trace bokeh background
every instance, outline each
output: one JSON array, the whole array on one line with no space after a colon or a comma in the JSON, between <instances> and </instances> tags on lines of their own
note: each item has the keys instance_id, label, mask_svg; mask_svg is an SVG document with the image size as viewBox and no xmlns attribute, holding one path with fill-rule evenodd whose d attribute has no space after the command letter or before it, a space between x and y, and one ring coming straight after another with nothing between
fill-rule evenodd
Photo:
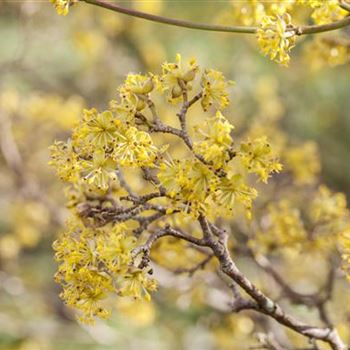
<instances>
[{"instance_id":1,"label":"bokeh background","mask_svg":"<svg viewBox=\"0 0 350 350\"><path fill-rule=\"evenodd\" d=\"M117 88L128 72L160 72L160 64L180 53L185 58L196 57L201 65L223 71L226 77L237 82L232 91L232 104L228 113L234 125L246 125L256 113L261 100L274 101L266 110L283 116L282 125L292 140L314 140L319 147L322 164L321 176L324 182L334 189L350 194L350 163L348 154L350 147L349 64L333 66L306 50L308 38L293 51L290 68L282 68L260 55L254 39L244 35L203 32L166 26L135 19L84 4L76 5L66 17L58 16L49 1L3 1L0 5L0 136L2 152L0 156L0 349L45 350L170 349L240 349L244 338L253 328L252 321L247 317L225 319L213 312L211 307L199 307L193 300L193 293L197 293L197 301L203 298L201 287L189 294L190 284L187 277L167 278L165 290L158 293L154 304L140 303L136 312L126 303L119 305L111 320L89 327L79 325L70 311L65 308L58 297L59 288L53 281L55 266L51 244L62 227L65 215L63 187L47 164L49 159L48 146L56 139L65 139L83 108L95 107L103 109L108 107L108 101L115 97ZM134 0L119 3L152 13L204 22L223 22L229 20L232 7L231 1L177 0ZM181 290L170 301L164 295L174 289Z\"/></svg>"}]
</instances>

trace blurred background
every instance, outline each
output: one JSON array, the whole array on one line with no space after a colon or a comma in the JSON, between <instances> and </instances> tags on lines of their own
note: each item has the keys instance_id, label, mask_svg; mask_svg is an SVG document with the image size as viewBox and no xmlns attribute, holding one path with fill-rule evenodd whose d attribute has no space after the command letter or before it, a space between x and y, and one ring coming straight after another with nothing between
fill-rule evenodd
<instances>
[{"instance_id":1,"label":"blurred background","mask_svg":"<svg viewBox=\"0 0 350 350\"><path fill-rule=\"evenodd\" d=\"M203 297L200 281L195 290L189 288L188 277L168 278L166 288L158 293L154 303L139 303L136 313L127 303L119 304L111 320L89 327L79 325L58 298L59 288L53 281L55 266L51 244L62 227L65 215L63 186L48 166L48 146L56 139L66 139L83 108L108 108L108 102L116 96L117 88L128 72L160 72L161 62L173 60L176 53L181 53L184 59L196 57L201 66L217 69L236 82L232 92L232 103L228 113L234 125L247 125L260 108L259 101L266 100L273 101L262 113L276 113L282 117L281 124L291 140L313 140L318 144L322 163L322 180L334 189L350 194L350 164L348 154L350 147L349 64L338 65L307 49L309 37L293 51L290 68L282 68L260 55L254 38L236 34L211 33L166 26L135 19L84 4L75 5L66 17L56 15L54 7L47 1L4 1L0 2L0 173L0 349L39 350L82 349L86 350L129 349L240 349L254 327L247 315L222 317L210 307L198 306ZM137 0L118 3L152 13L203 22L234 23L233 6L230 1ZM176 286L180 293L171 292Z\"/></svg>"}]
</instances>

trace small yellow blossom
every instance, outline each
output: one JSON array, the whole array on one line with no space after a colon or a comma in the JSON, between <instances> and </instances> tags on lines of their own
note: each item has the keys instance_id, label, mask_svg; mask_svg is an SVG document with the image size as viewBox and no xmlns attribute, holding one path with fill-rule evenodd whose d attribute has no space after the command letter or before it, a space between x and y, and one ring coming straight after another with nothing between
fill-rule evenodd
<instances>
[{"instance_id":1,"label":"small yellow blossom","mask_svg":"<svg viewBox=\"0 0 350 350\"><path fill-rule=\"evenodd\" d=\"M312 233L312 238L315 242L317 248L329 251L337 247L338 243L343 244L343 239L350 231L350 213L347 207L347 203L345 195L342 193L334 193L325 186L323 185L319 187L319 188L308 209L308 215L313 228Z\"/></svg>"},{"instance_id":2,"label":"small yellow blossom","mask_svg":"<svg viewBox=\"0 0 350 350\"><path fill-rule=\"evenodd\" d=\"M135 121L135 113L141 109L142 109L146 106L143 100L140 106L140 100L136 98L136 100L134 99L133 101L125 96L126 97L121 99L123 100L120 102L116 100L111 100L110 103L110 108L111 112L113 112L122 123L129 125L133 125Z\"/></svg>"},{"instance_id":3,"label":"small yellow blossom","mask_svg":"<svg viewBox=\"0 0 350 350\"><path fill-rule=\"evenodd\" d=\"M305 242L307 236L299 209L293 207L291 203L286 200L282 200L282 201L269 205L267 215L263 217L261 225L262 229L258 232L256 238L249 243L254 248L259 252L265 253L271 251L293 246L295 247Z\"/></svg>"},{"instance_id":4,"label":"small yellow blossom","mask_svg":"<svg viewBox=\"0 0 350 350\"><path fill-rule=\"evenodd\" d=\"M97 149L94 153L92 161L82 161L82 167L85 173L84 179L91 185L93 185L100 189L104 191L108 189L109 185L109 180L116 177L116 162L112 158L108 157L103 149Z\"/></svg>"},{"instance_id":5,"label":"small yellow blossom","mask_svg":"<svg viewBox=\"0 0 350 350\"><path fill-rule=\"evenodd\" d=\"M148 95L151 93L155 86L155 82L157 79L157 77L150 74L149 75L133 74L128 74L128 75L123 85L119 87L118 91L121 99L120 108L122 105L122 109L136 111L141 111L146 108L147 104Z\"/></svg>"},{"instance_id":6,"label":"small yellow blossom","mask_svg":"<svg viewBox=\"0 0 350 350\"><path fill-rule=\"evenodd\" d=\"M247 26L256 25L260 23L264 16L269 15L282 15L293 8L293 1L276 1L254 0L246 0L244 1L233 1L233 17L234 23L239 23Z\"/></svg>"},{"instance_id":7,"label":"small yellow blossom","mask_svg":"<svg viewBox=\"0 0 350 350\"><path fill-rule=\"evenodd\" d=\"M51 154L51 160L49 164L55 167L57 174L63 181L72 182L76 177L80 169L80 165L78 161L78 156L73 150L71 142L67 143L61 142L63 141L59 141L54 143L50 148Z\"/></svg>"},{"instance_id":8,"label":"small yellow blossom","mask_svg":"<svg viewBox=\"0 0 350 350\"><path fill-rule=\"evenodd\" d=\"M168 195L173 198L181 192L181 188L187 183L187 179L184 174L182 163L178 160L167 161L165 160L160 164L159 169L157 176L161 183L167 190Z\"/></svg>"},{"instance_id":9,"label":"small yellow blossom","mask_svg":"<svg viewBox=\"0 0 350 350\"><path fill-rule=\"evenodd\" d=\"M266 15L265 3L259 0L248 0L250 1L234 2L232 7L233 13L232 12L234 23L237 23L248 26L255 25L260 22L262 18Z\"/></svg>"},{"instance_id":10,"label":"small yellow blossom","mask_svg":"<svg viewBox=\"0 0 350 350\"><path fill-rule=\"evenodd\" d=\"M154 88L154 84L152 76L137 74L128 74L128 75L121 89L122 91L126 91L134 94L145 95L149 94L153 89Z\"/></svg>"},{"instance_id":11,"label":"small yellow blossom","mask_svg":"<svg viewBox=\"0 0 350 350\"><path fill-rule=\"evenodd\" d=\"M248 142L242 142L240 149L239 156L241 157L242 163L249 173L253 173L257 174L262 181L266 183L270 174L274 172L278 172L282 170L282 165L278 161L276 157L273 153L270 145L267 141L267 137L262 137L257 139L251 140L246 141Z\"/></svg>"},{"instance_id":12,"label":"small yellow blossom","mask_svg":"<svg viewBox=\"0 0 350 350\"><path fill-rule=\"evenodd\" d=\"M345 64L350 60L350 44L349 40L345 37L340 36L335 38L331 37L318 38L314 40L305 46L304 56L306 61L309 62L312 69L316 71L326 66L330 66L332 67Z\"/></svg>"},{"instance_id":13,"label":"small yellow blossom","mask_svg":"<svg viewBox=\"0 0 350 350\"><path fill-rule=\"evenodd\" d=\"M89 111L85 111L85 124L82 128L81 132L81 136L87 137L94 146L99 147L106 147L116 140L117 134L117 127L118 121L109 110L99 114L95 109Z\"/></svg>"},{"instance_id":14,"label":"small yellow blossom","mask_svg":"<svg viewBox=\"0 0 350 350\"><path fill-rule=\"evenodd\" d=\"M195 160L186 159L181 161L177 160L169 162L167 161L163 162L160 166L158 177L162 186L166 189L169 196L179 202L177 204L173 203L177 208L196 217L201 213L206 213L208 208L209 202L211 197L215 191L218 179L214 172L210 170L207 166L200 162Z\"/></svg>"},{"instance_id":15,"label":"small yellow blossom","mask_svg":"<svg viewBox=\"0 0 350 350\"><path fill-rule=\"evenodd\" d=\"M240 174L237 174L229 177L221 178L215 192L215 199L221 206L229 211L233 211L237 204L240 204L244 206L246 213L246 215L249 219L251 216L252 202L257 196L257 192L254 188L250 187L244 183L243 178Z\"/></svg>"},{"instance_id":16,"label":"small yellow blossom","mask_svg":"<svg viewBox=\"0 0 350 350\"><path fill-rule=\"evenodd\" d=\"M58 14L60 15L64 15L64 16L68 14L70 6L71 6L79 0L50 0L54 5Z\"/></svg>"},{"instance_id":17,"label":"small yellow blossom","mask_svg":"<svg viewBox=\"0 0 350 350\"><path fill-rule=\"evenodd\" d=\"M349 214L347 207L347 203L345 195L342 193L333 193L325 186L320 186L317 195L313 200L311 204L310 211L310 215L311 219L314 223L321 222L333 221L346 218Z\"/></svg>"},{"instance_id":18,"label":"small yellow blossom","mask_svg":"<svg viewBox=\"0 0 350 350\"><path fill-rule=\"evenodd\" d=\"M319 158L317 145L313 142L310 141L300 146L290 147L285 150L284 157L284 161L286 165L286 169L292 173L297 184L308 184L313 183L316 179L321 167Z\"/></svg>"},{"instance_id":19,"label":"small yellow blossom","mask_svg":"<svg viewBox=\"0 0 350 350\"><path fill-rule=\"evenodd\" d=\"M312 8L313 12L311 15L312 19L314 20L316 24L320 25L328 23L339 20L347 15L347 11L343 10L339 5L339 0L297 0L302 4Z\"/></svg>"},{"instance_id":20,"label":"small yellow blossom","mask_svg":"<svg viewBox=\"0 0 350 350\"><path fill-rule=\"evenodd\" d=\"M120 140L115 148L113 152L113 156L114 160L123 166L128 166L135 167L146 166L153 167L155 159L160 151L154 144L149 134L143 131L139 131L134 127L130 127L123 136L122 134Z\"/></svg>"},{"instance_id":21,"label":"small yellow blossom","mask_svg":"<svg viewBox=\"0 0 350 350\"><path fill-rule=\"evenodd\" d=\"M144 299L149 302L151 298L149 291L155 291L157 288L157 284L154 279L151 279L147 277L149 271L136 268L130 269L129 273L124 276L120 283L121 287L118 295L125 296L131 296L136 299Z\"/></svg>"},{"instance_id":22,"label":"small yellow blossom","mask_svg":"<svg viewBox=\"0 0 350 350\"><path fill-rule=\"evenodd\" d=\"M183 93L183 87L186 86L187 88L191 88L191 83L195 78L198 71L198 67L194 58L185 64L182 62L181 55L177 54L175 63L164 63L162 66L162 75L159 81L159 88L163 91L167 91L169 100L171 102L177 102L181 97Z\"/></svg>"},{"instance_id":23,"label":"small yellow blossom","mask_svg":"<svg viewBox=\"0 0 350 350\"><path fill-rule=\"evenodd\" d=\"M195 152L203 156L206 161L212 164L217 169L223 166L230 158L229 152L232 147L232 139L230 134L234 126L218 111L214 117L206 119L203 127L198 126L195 130L198 136L200 136L202 140L197 142L194 144Z\"/></svg>"},{"instance_id":24,"label":"small yellow blossom","mask_svg":"<svg viewBox=\"0 0 350 350\"><path fill-rule=\"evenodd\" d=\"M215 70L211 69L205 71L202 77L201 81L201 85L203 89L202 97L201 102L204 111L207 111L210 106L214 105L217 109L221 110L227 107L229 103L229 95L227 90L229 86L234 83L231 81L227 81L222 73Z\"/></svg>"}]
</instances>

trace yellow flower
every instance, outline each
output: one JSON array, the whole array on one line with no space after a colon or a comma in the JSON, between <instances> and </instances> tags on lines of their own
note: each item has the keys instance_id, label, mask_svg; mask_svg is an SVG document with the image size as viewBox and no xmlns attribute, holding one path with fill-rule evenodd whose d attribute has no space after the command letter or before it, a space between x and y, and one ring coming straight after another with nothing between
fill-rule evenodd
<instances>
[{"instance_id":1,"label":"yellow flower","mask_svg":"<svg viewBox=\"0 0 350 350\"><path fill-rule=\"evenodd\" d=\"M299 0L299 3L310 7L314 10L311 16L315 22L315 23L320 25L328 23L339 20L347 15L347 11L343 10L339 5L339 0Z\"/></svg>"},{"instance_id":2,"label":"yellow flower","mask_svg":"<svg viewBox=\"0 0 350 350\"><path fill-rule=\"evenodd\" d=\"M54 5L58 14L60 15L64 15L64 16L68 14L70 6L71 6L79 0L50 0Z\"/></svg>"},{"instance_id":3,"label":"yellow flower","mask_svg":"<svg viewBox=\"0 0 350 350\"><path fill-rule=\"evenodd\" d=\"M256 0L249 0L242 2L233 2L233 7L232 5L234 23L239 23L243 25L248 26L255 25L260 22L262 18L266 13L265 5L262 1Z\"/></svg>"},{"instance_id":4,"label":"yellow flower","mask_svg":"<svg viewBox=\"0 0 350 350\"><path fill-rule=\"evenodd\" d=\"M275 61L284 66L288 65L290 58L289 53L295 45L296 38L291 21L290 15L286 13L282 16L276 15L263 17L262 21L258 29L257 34L258 43L263 54L269 56L270 59Z\"/></svg>"},{"instance_id":5,"label":"yellow flower","mask_svg":"<svg viewBox=\"0 0 350 350\"><path fill-rule=\"evenodd\" d=\"M330 222L335 220L342 219L346 218L349 214L347 207L347 203L345 195L342 193L333 193L325 186L320 186L317 195L313 200L311 204L310 211L311 220L315 223L320 222Z\"/></svg>"},{"instance_id":6,"label":"yellow flower","mask_svg":"<svg viewBox=\"0 0 350 350\"><path fill-rule=\"evenodd\" d=\"M82 162L82 166L83 170L87 173L83 178L91 185L93 185L100 189L104 191L108 189L110 179L116 178L116 162L111 158L106 155L104 149L97 149L94 153L92 161L86 161Z\"/></svg>"},{"instance_id":7,"label":"yellow flower","mask_svg":"<svg viewBox=\"0 0 350 350\"><path fill-rule=\"evenodd\" d=\"M154 88L154 84L152 76L136 74L128 74L128 75L121 89L122 91L126 91L135 94L146 95L150 93L153 89Z\"/></svg>"},{"instance_id":8,"label":"yellow flower","mask_svg":"<svg viewBox=\"0 0 350 350\"><path fill-rule=\"evenodd\" d=\"M252 201L257 197L257 192L254 188L250 187L244 183L242 176L239 174L237 174L229 177L221 178L216 190L215 195L215 201L224 208L231 212L237 204L243 205L246 211L247 218L251 218Z\"/></svg>"},{"instance_id":9,"label":"yellow flower","mask_svg":"<svg viewBox=\"0 0 350 350\"><path fill-rule=\"evenodd\" d=\"M285 162L287 170L291 171L294 177L297 184L308 184L313 183L316 179L321 167L318 152L317 145L313 142L310 141L300 146L292 147L285 150L284 157Z\"/></svg>"},{"instance_id":10,"label":"yellow flower","mask_svg":"<svg viewBox=\"0 0 350 350\"><path fill-rule=\"evenodd\" d=\"M136 99L127 98L127 96L126 95L124 99L123 97L121 102L120 102L116 100L111 100L110 103L110 108L111 112L113 112L122 123L130 125L134 125L135 119L135 113L141 109L145 108L145 104L142 100L142 103L140 105L140 100L136 98Z\"/></svg>"},{"instance_id":11,"label":"yellow flower","mask_svg":"<svg viewBox=\"0 0 350 350\"><path fill-rule=\"evenodd\" d=\"M85 118L86 122L81 131L81 134L84 138L85 134L86 136L94 146L99 147L106 147L115 141L118 134L117 131L117 127L118 121L109 110L99 114L95 109L89 111L85 111Z\"/></svg>"},{"instance_id":12,"label":"yellow flower","mask_svg":"<svg viewBox=\"0 0 350 350\"><path fill-rule=\"evenodd\" d=\"M78 173L81 168L79 163L77 154L73 150L71 142L65 143L61 141L53 143L55 144L50 147L51 159L48 165L54 166L56 170L57 175L64 181L71 182L75 180Z\"/></svg>"},{"instance_id":13,"label":"yellow flower","mask_svg":"<svg viewBox=\"0 0 350 350\"><path fill-rule=\"evenodd\" d=\"M304 56L306 61L309 62L313 70L318 70L323 67L328 65L333 67L334 66L341 65L347 63L350 59L350 44L348 40L344 37L339 36L335 38L331 37L327 37L319 38L315 39L305 46L305 51Z\"/></svg>"},{"instance_id":14,"label":"yellow flower","mask_svg":"<svg viewBox=\"0 0 350 350\"><path fill-rule=\"evenodd\" d=\"M188 89L192 86L190 84L195 78L196 74L198 71L198 67L194 59L190 60L187 64L183 64L181 57L181 55L177 54L175 63L164 63L162 66L162 75L158 83L160 90L168 92L168 97L170 102L178 102L179 98L181 98L183 92L183 88L185 85Z\"/></svg>"},{"instance_id":15,"label":"yellow flower","mask_svg":"<svg viewBox=\"0 0 350 350\"><path fill-rule=\"evenodd\" d=\"M155 80L157 80L157 77L150 74L149 75L133 74L128 74L128 75L123 85L119 87L118 91L121 99L121 103L115 103L115 107L119 105L119 109L124 110L141 111L147 106L146 102L150 93L151 93L155 86Z\"/></svg>"},{"instance_id":16,"label":"yellow flower","mask_svg":"<svg viewBox=\"0 0 350 350\"><path fill-rule=\"evenodd\" d=\"M247 0L243 1L232 1L233 7L233 15L234 23L239 23L246 26L256 25L260 23L263 17L267 15L282 15L293 7L293 1L277 1L255 0Z\"/></svg>"},{"instance_id":17,"label":"yellow flower","mask_svg":"<svg viewBox=\"0 0 350 350\"><path fill-rule=\"evenodd\" d=\"M266 216L263 217L262 224L262 230L258 232L257 236L250 243L250 245L259 251L264 253L272 250L276 250L283 248L300 245L306 241L307 237L300 211L292 206L290 202L286 200L282 200L282 201L269 205Z\"/></svg>"},{"instance_id":18,"label":"yellow flower","mask_svg":"<svg viewBox=\"0 0 350 350\"><path fill-rule=\"evenodd\" d=\"M131 127L126 130L125 135L121 135L120 140L116 145L113 154L113 159L121 165L124 166L138 167L145 166L153 167L155 159L160 151L154 144L149 134L143 131L138 131L135 127Z\"/></svg>"},{"instance_id":19,"label":"yellow flower","mask_svg":"<svg viewBox=\"0 0 350 350\"><path fill-rule=\"evenodd\" d=\"M181 191L182 187L184 187L188 180L184 174L183 165L179 160L175 160L171 161L164 161L160 164L159 169L157 176L161 183L166 189L169 196L173 198L177 195L179 195Z\"/></svg>"},{"instance_id":20,"label":"yellow flower","mask_svg":"<svg viewBox=\"0 0 350 350\"><path fill-rule=\"evenodd\" d=\"M230 134L233 128L234 128L222 114L218 111L214 117L206 119L203 128L199 126L195 128L196 133L204 140L195 142L194 146L195 152L203 156L205 160L213 165L217 169L223 166L230 158L229 152L231 149L232 143L232 139Z\"/></svg>"},{"instance_id":21,"label":"yellow flower","mask_svg":"<svg viewBox=\"0 0 350 350\"><path fill-rule=\"evenodd\" d=\"M282 165L278 161L276 157L273 153L270 145L267 141L267 137L261 137L253 140L249 140L246 142L242 142L240 149L239 155L242 161L242 165L246 168L249 173L253 173L257 174L262 181L266 183L270 174L274 172L278 172L282 170Z\"/></svg>"},{"instance_id":22,"label":"yellow flower","mask_svg":"<svg viewBox=\"0 0 350 350\"><path fill-rule=\"evenodd\" d=\"M214 192L217 181L216 175L204 164L194 159L186 159L181 161L177 160L169 162L166 161L161 164L159 169L158 178L161 184L167 191L169 197L176 199L177 203L175 202L172 204L178 209L186 213L190 213L193 217L197 217L201 213L207 213L209 196Z\"/></svg>"},{"instance_id":23,"label":"yellow flower","mask_svg":"<svg viewBox=\"0 0 350 350\"><path fill-rule=\"evenodd\" d=\"M56 281L62 285L63 289L61 297L68 305L80 311L78 319L84 323L93 324L96 317L107 318L110 313L108 305L108 296L113 293L120 296L130 296L134 298L141 298L150 299L150 291L156 290L156 282L148 277L148 269L143 270L133 266L132 251L136 245L136 239L128 235L124 224L118 224L112 228L108 227L94 230L85 227L77 217L72 217L67 221L68 230L52 246L56 252L55 257L60 264L55 277Z\"/></svg>"},{"instance_id":24,"label":"yellow flower","mask_svg":"<svg viewBox=\"0 0 350 350\"><path fill-rule=\"evenodd\" d=\"M207 111L210 106L214 105L217 109L221 110L228 106L229 102L229 95L227 90L229 86L234 83L231 81L227 81L222 73L216 70L210 69L211 70L206 70L202 77L201 81L201 85L203 89L201 103L204 111Z\"/></svg>"},{"instance_id":25,"label":"yellow flower","mask_svg":"<svg viewBox=\"0 0 350 350\"><path fill-rule=\"evenodd\" d=\"M150 279L147 275L149 271L135 268L136 269L131 269L130 273L124 276L123 280L121 280L121 287L118 295L125 296L131 296L137 299L144 299L150 302L150 296L149 291L155 291L157 288L157 284L154 279Z\"/></svg>"}]
</instances>

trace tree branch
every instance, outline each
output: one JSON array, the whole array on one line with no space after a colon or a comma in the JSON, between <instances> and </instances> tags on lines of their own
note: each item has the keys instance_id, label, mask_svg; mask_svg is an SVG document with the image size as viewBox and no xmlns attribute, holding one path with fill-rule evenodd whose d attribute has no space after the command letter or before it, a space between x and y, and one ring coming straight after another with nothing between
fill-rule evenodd
<instances>
[{"instance_id":1,"label":"tree branch","mask_svg":"<svg viewBox=\"0 0 350 350\"><path fill-rule=\"evenodd\" d=\"M279 323L291 329L300 334L312 339L317 339L329 344L333 350L344 350L348 348L341 339L336 330L330 327L325 328L310 326L296 319L284 311L279 304L276 303L269 298L260 290L244 275L240 271L232 259L226 244L219 241L211 234L209 225L208 227L203 227L208 231L204 235L207 246L211 248L214 254L219 261L222 272L224 273L240 286L257 304L257 311L267 315L274 319Z\"/></svg>"},{"instance_id":2,"label":"tree branch","mask_svg":"<svg viewBox=\"0 0 350 350\"><path fill-rule=\"evenodd\" d=\"M160 23L193 29L209 31L221 32L240 33L245 33L254 34L256 31L256 27L240 26L229 26L215 25L200 23L170 18L165 17L142 12L132 9L128 9L113 3L101 0L81 0L82 1L94 5L120 13L131 16L155 22Z\"/></svg>"},{"instance_id":3,"label":"tree branch","mask_svg":"<svg viewBox=\"0 0 350 350\"><path fill-rule=\"evenodd\" d=\"M89 4L97 6L119 13L159 23L192 29L217 32L219 32L249 34L256 34L258 27L256 26L227 26L194 22L155 15L123 7L117 4L101 0L79 0ZM292 27L288 31L294 31L298 35L314 34L336 30L350 25L350 15L338 21L322 25L315 25ZM348 10L349 5L342 3L341 7Z\"/></svg>"},{"instance_id":4,"label":"tree branch","mask_svg":"<svg viewBox=\"0 0 350 350\"><path fill-rule=\"evenodd\" d=\"M340 0L339 6L343 9L349 12L350 12L350 4L345 2L346 1Z\"/></svg>"},{"instance_id":5,"label":"tree branch","mask_svg":"<svg viewBox=\"0 0 350 350\"><path fill-rule=\"evenodd\" d=\"M139 268L143 268L147 266L150 260L150 255L151 249L154 243L159 239L166 236L170 236L181 239L198 246L203 246L204 242L203 240L192 236L179 230L170 227L170 225L166 225L164 229L161 229L152 233L144 244L135 248L132 253L134 257L135 257L141 253L143 253L142 259Z\"/></svg>"}]
</instances>

